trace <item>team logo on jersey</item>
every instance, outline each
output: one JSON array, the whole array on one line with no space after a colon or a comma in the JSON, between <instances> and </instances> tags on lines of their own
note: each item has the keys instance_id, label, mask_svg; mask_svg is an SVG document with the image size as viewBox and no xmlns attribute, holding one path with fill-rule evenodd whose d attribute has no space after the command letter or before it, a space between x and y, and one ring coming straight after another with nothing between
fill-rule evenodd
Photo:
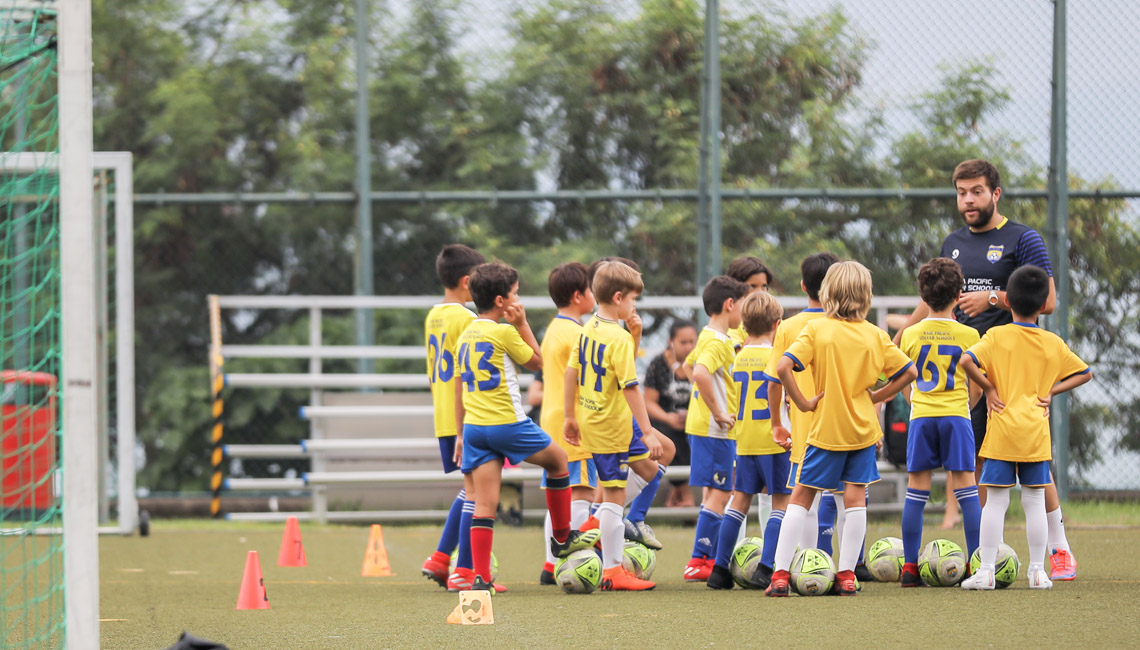
<instances>
[{"instance_id":1,"label":"team logo on jersey","mask_svg":"<svg viewBox=\"0 0 1140 650\"><path fill-rule=\"evenodd\" d=\"M987 260L991 263L997 263L1002 257L1004 249L1004 245L990 245L986 255Z\"/></svg>"}]
</instances>

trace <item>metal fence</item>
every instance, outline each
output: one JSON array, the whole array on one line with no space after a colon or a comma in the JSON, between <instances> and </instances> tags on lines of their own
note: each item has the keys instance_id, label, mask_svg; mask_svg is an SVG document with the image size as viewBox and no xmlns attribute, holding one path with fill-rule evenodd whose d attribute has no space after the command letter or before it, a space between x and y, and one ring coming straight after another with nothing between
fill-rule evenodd
<instances>
[{"instance_id":1,"label":"metal fence","mask_svg":"<svg viewBox=\"0 0 1140 650\"><path fill-rule=\"evenodd\" d=\"M96 9L96 92L107 118L97 126L96 148L135 151L140 432L145 459L139 485L154 491L197 491L207 486L210 419L205 294L349 294L361 289L360 260L371 253L373 290L381 295L438 293L431 260L442 245L462 240L521 269L524 294L544 292L546 272L558 262L619 253L642 263L651 295L691 295L712 269L739 254L757 254L775 269L779 293L798 294L798 260L825 248L871 266L879 295L913 293L913 274L958 223L948 178L956 162L973 156L993 159L1004 172L1002 212L1046 232L1054 30L1054 1L931 3L899 1L541 0L372 3L363 50L353 38L359 3L263 3L230 22L193 3L182 8L180 39L201 54L165 59L159 44L169 28L128 5ZM1140 120L1133 114L1140 73L1140 6L1119 0L1075 6L1067 13L1070 325L1072 343L1094 366L1097 379L1074 396L1070 475L1074 489L1140 490L1140 394L1126 378L1139 371L1140 223ZM306 396L283 389L227 406L227 440L295 442L305 433L294 413ZM296 316L247 311L226 316L226 342L294 343L304 340L307 323ZM351 316L327 322L324 337L335 344L366 340L405 345L419 342L420 314L386 316L362 333ZM369 165L358 168L353 148L357 55L368 70ZM110 26L144 26L154 38L114 50ZM719 47L719 101L712 101L705 53L712 41ZM356 246L360 203L371 206L369 246ZM289 361L248 361L250 372L284 371ZM361 168L367 177L371 201L356 202ZM143 56L170 64L150 79ZM714 41L706 39L708 8L717 19ZM257 470L299 471L281 464Z\"/></svg>"}]
</instances>

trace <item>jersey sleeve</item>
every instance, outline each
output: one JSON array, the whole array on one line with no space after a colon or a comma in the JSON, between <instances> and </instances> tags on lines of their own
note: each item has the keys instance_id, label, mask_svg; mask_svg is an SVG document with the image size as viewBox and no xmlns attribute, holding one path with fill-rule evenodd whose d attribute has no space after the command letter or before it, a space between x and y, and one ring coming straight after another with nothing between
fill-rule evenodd
<instances>
[{"instance_id":1,"label":"jersey sleeve","mask_svg":"<svg viewBox=\"0 0 1140 650\"><path fill-rule=\"evenodd\" d=\"M883 373L888 379L893 380L897 377L913 364L911 358L892 342L886 332L882 330L878 330L880 341L884 351L884 362Z\"/></svg>"},{"instance_id":2,"label":"jersey sleeve","mask_svg":"<svg viewBox=\"0 0 1140 650\"><path fill-rule=\"evenodd\" d=\"M809 323L793 343L783 352L782 356L790 358L793 362L795 371L799 372L805 369L812 361L814 357L815 340L815 330L814 323Z\"/></svg>"},{"instance_id":3,"label":"jersey sleeve","mask_svg":"<svg viewBox=\"0 0 1140 650\"><path fill-rule=\"evenodd\" d=\"M611 364L619 387L623 389L638 385L635 363L635 355L632 337L627 335L616 340L612 343L612 351Z\"/></svg>"},{"instance_id":4,"label":"jersey sleeve","mask_svg":"<svg viewBox=\"0 0 1140 650\"><path fill-rule=\"evenodd\" d=\"M715 371L725 365L723 358L722 350L723 346L715 344L715 339L706 339L708 343L698 346L697 355L694 361L694 369L696 365L703 365L710 373Z\"/></svg>"},{"instance_id":5,"label":"jersey sleeve","mask_svg":"<svg viewBox=\"0 0 1140 650\"><path fill-rule=\"evenodd\" d=\"M988 331L985 336L981 338L979 342L971 346L964 353L972 357L975 363L981 370L986 371L991 360L994 340Z\"/></svg>"},{"instance_id":6,"label":"jersey sleeve","mask_svg":"<svg viewBox=\"0 0 1140 650\"><path fill-rule=\"evenodd\" d=\"M1042 237L1036 230L1028 229L1019 238L1015 251L1015 259L1018 266L1030 264L1040 267L1047 272L1049 276L1053 275L1046 245Z\"/></svg>"},{"instance_id":7,"label":"jersey sleeve","mask_svg":"<svg viewBox=\"0 0 1140 650\"><path fill-rule=\"evenodd\" d=\"M1092 369L1082 359L1073 352L1063 340L1060 340L1058 345L1061 362L1058 374L1053 383L1061 381L1075 375L1088 373Z\"/></svg>"},{"instance_id":8,"label":"jersey sleeve","mask_svg":"<svg viewBox=\"0 0 1140 650\"><path fill-rule=\"evenodd\" d=\"M582 371L582 367L584 360L580 355L581 336L577 336L574 340L571 346L570 354L568 360L568 368L574 368L580 375Z\"/></svg>"},{"instance_id":9,"label":"jersey sleeve","mask_svg":"<svg viewBox=\"0 0 1140 650\"><path fill-rule=\"evenodd\" d=\"M782 356L787 346L786 337L787 328L781 323L775 334L768 363L764 373L765 378L769 381L777 384L781 384L776 367L779 360Z\"/></svg>"},{"instance_id":10,"label":"jersey sleeve","mask_svg":"<svg viewBox=\"0 0 1140 650\"><path fill-rule=\"evenodd\" d=\"M509 356L518 364L524 365L530 361L534 356L534 351L522 338L515 326L507 325L503 330L502 343Z\"/></svg>"}]
</instances>

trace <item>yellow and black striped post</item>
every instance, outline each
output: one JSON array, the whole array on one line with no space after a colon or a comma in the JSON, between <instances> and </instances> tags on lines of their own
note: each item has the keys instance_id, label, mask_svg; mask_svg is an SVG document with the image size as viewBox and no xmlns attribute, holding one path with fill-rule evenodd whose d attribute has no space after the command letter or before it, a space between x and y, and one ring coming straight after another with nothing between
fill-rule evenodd
<instances>
[{"instance_id":1,"label":"yellow and black striped post","mask_svg":"<svg viewBox=\"0 0 1140 650\"><path fill-rule=\"evenodd\" d=\"M224 383L223 365L224 359L221 353L221 327L220 308L217 295L210 295L208 299L210 316L211 332L210 361L212 404L212 415L211 438L212 443L211 460L212 471L210 485L212 492L210 507L211 516L215 518L221 517L222 464L223 460L222 442L223 434L223 403L222 394Z\"/></svg>"}]
</instances>

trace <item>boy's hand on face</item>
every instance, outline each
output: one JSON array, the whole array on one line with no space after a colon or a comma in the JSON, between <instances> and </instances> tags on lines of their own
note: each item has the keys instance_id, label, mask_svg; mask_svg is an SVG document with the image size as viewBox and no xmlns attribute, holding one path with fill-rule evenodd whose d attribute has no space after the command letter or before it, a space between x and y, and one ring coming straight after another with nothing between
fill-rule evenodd
<instances>
[{"instance_id":1,"label":"boy's hand on face","mask_svg":"<svg viewBox=\"0 0 1140 650\"><path fill-rule=\"evenodd\" d=\"M526 324L526 319L525 310L521 302L516 302L506 307L504 311L504 318L509 324L513 325L517 328L521 327Z\"/></svg>"},{"instance_id":2,"label":"boy's hand on face","mask_svg":"<svg viewBox=\"0 0 1140 650\"><path fill-rule=\"evenodd\" d=\"M636 340L640 340L643 327L642 321L635 307L630 315L625 322L630 333L634 338Z\"/></svg>"}]
</instances>

